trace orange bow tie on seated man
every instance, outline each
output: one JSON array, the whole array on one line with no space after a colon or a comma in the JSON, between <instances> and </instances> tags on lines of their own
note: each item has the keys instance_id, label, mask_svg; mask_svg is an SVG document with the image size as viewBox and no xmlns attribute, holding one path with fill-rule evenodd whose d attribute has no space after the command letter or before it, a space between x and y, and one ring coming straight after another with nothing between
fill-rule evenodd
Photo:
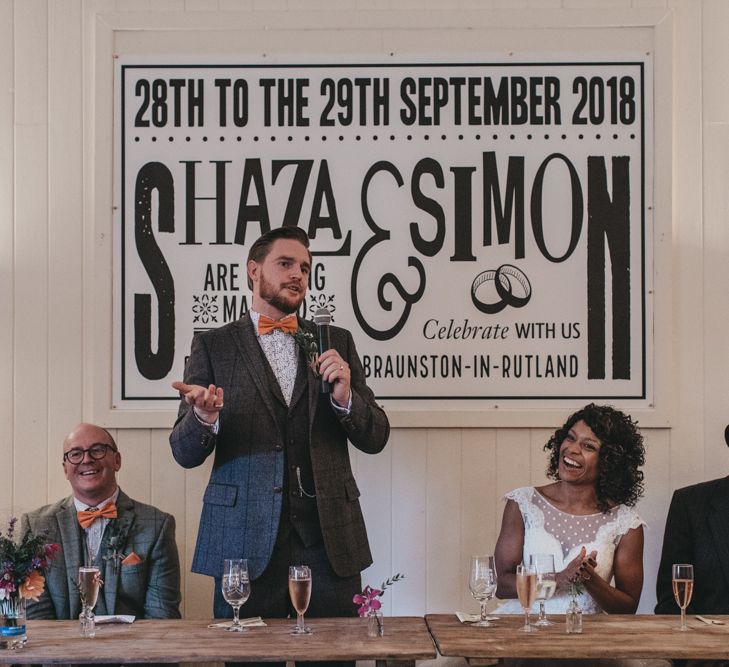
<instances>
[{"instance_id":1,"label":"orange bow tie on seated man","mask_svg":"<svg viewBox=\"0 0 729 667\"><path fill-rule=\"evenodd\" d=\"M77 518L82 528L86 529L90 527L97 518L105 518L110 519L117 518L117 506L113 503L109 503L104 508L93 510L85 510L77 512Z\"/></svg>"},{"instance_id":2,"label":"orange bow tie on seated man","mask_svg":"<svg viewBox=\"0 0 729 667\"><path fill-rule=\"evenodd\" d=\"M281 330L285 333L293 333L297 331L298 327L298 322L295 314L289 315L277 321L262 314L259 316L258 329L259 335L266 335L277 329Z\"/></svg>"}]
</instances>

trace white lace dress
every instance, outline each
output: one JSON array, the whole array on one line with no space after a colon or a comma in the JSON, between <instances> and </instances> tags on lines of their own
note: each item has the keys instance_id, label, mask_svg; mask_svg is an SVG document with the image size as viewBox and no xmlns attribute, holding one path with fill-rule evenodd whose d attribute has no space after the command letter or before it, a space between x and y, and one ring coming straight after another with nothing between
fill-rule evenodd
<instances>
[{"instance_id":1,"label":"white lace dress","mask_svg":"<svg viewBox=\"0 0 729 667\"><path fill-rule=\"evenodd\" d=\"M623 535L645 523L633 509L624 505L618 505L607 512L583 516L565 513L553 506L533 487L522 487L508 493L505 497L516 502L521 512L525 529L523 560L527 564L531 554L545 553L554 555L555 571L562 571L579 553L583 545L588 554L593 550L597 551L597 573L609 583L613 576L613 561L615 550ZM555 594L545 605L547 614L564 614L571 599L568 588L557 590ZM584 613L600 613L600 609L588 593L583 593L577 598ZM505 614L509 613L524 614L517 599L503 601L494 612Z\"/></svg>"}]
</instances>

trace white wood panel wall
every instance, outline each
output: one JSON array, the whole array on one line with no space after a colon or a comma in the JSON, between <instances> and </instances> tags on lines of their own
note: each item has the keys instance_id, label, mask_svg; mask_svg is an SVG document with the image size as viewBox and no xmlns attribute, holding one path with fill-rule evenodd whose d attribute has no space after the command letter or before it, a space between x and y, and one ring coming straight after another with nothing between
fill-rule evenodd
<instances>
[{"instance_id":1,"label":"white wood panel wall","mask_svg":"<svg viewBox=\"0 0 729 667\"><path fill-rule=\"evenodd\" d=\"M729 316L725 271L729 250L729 89L726 79L729 68L729 4L721 0L167 0L0 0L0 409L3 480L0 484L0 518L31 509L68 493L60 465L61 440L70 426L90 413L82 392L94 369L84 365L84 349L99 343L89 339L83 318L102 317L84 297L84 286L106 267L91 267L83 260L100 240L92 235L93 189L110 185L96 182L83 144L84 130L93 115L90 64L95 54L94 25L98 12L198 12L202 18L219 11L267 12L318 11L334 25L337 10L391 12L398 30L382 37L402 45L419 41L417 31L403 31L403 10L422 14L418 24L439 27L428 11L497 8L506 13L516 7L543 11L575 11L581 16L665 8L672 25L673 146L671 179L656 186L672 191L671 249L670 275L656 275L656 291L668 284L673 317L669 328L656 331L656 338L667 344L670 383L671 427L647 429L646 495L638 508L648 523L645 560L646 579L641 611L650 612L665 515L673 488L728 473L729 456L721 434L729 418L729 345L726 334ZM399 570L408 576L385 595L386 614L418 614L476 608L465 587L469 555L494 549L506 490L543 481L546 460L541 448L550 433L542 428L397 428L383 454L372 457L352 451L376 562L364 579L374 585ZM208 617L211 607L210 581L188 573L209 466L186 472L174 464L167 445L168 429L120 429L115 432L123 457L121 485L133 496L175 514L184 573L184 613L189 617ZM111 120L96 131L110 133Z\"/></svg>"}]
</instances>

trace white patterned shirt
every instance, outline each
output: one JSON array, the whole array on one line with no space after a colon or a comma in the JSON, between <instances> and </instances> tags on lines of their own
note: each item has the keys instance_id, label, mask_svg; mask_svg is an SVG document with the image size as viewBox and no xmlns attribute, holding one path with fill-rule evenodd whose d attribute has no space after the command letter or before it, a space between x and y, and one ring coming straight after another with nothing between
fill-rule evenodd
<instances>
[{"instance_id":1,"label":"white patterned shirt","mask_svg":"<svg viewBox=\"0 0 729 667\"><path fill-rule=\"evenodd\" d=\"M278 382L287 405L290 405L297 373L297 369L299 357L296 341L292 335L285 333L279 329L275 329L268 334L261 336L258 332L258 323L261 314L250 308L250 314L256 337L271 367Z\"/></svg>"}]
</instances>

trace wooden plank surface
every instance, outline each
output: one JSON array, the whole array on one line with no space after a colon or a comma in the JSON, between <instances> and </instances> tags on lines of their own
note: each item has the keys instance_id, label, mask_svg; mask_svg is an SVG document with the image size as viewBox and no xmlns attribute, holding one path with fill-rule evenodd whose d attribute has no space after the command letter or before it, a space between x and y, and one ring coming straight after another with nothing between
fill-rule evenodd
<instances>
[{"instance_id":1,"label":"wooden plank surface","mask_svg":"<svg viewBox=\"0 0 729 667\"><path fill-rule=\"evenodd\" d=\"M133 624L98 625L96 638L80 638L78 621L28 621L27 626L28 642L20 651L0 651L0 664L23 663L61 664L75 663L218 662L224 661L343 660L411 661L436 658L436 652L424 620L413 617L385 617L385 636L371 639L367 635L367 620L358 618L306 619L314 634L306 636L293 636L289 632L296 622L292 620L266 620L267 627L251 628L245 633L232 633L220 628L208 628L209 621L181 620L140 620Z\"/></svg>"},{"instance_id":2,"label":"wooden plank surface","mask_svg":"<svg viewBox=\"0 0 729 667\"><path fill-rule=\"evenodd\" d=\"M707 625L690 616L687 621L691 631L678 632L679 616L625 615L592 615L584 617L582 635L566 634L564 615L549 616L555 625L532 634L518 632L524 621L523 616L502 615L490 628L479 628L460 623L454 615L427 615L426 621L441 656L467 657L472 665L483 664L483 659L504 658L618 658L729 659L729 616L711 616L724 621L724 625Z\"/></svg>"}]
</instances>

